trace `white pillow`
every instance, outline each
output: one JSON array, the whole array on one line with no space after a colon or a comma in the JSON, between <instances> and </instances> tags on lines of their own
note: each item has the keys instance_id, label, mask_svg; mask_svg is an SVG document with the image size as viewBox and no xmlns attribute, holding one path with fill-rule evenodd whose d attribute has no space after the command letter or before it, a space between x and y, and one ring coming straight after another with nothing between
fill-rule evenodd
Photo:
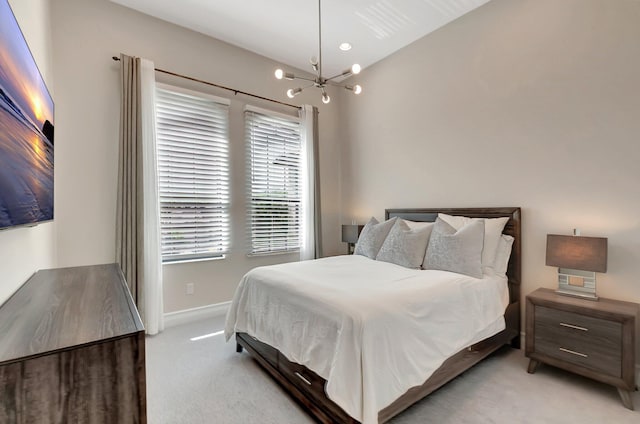
<instances>
[{"instance_id":1,"label":"white pillow","mask_svg":"<svg viewBox=\"0 0 640 424\"><path fill-rule=\"evenodd\" d=\"M500 238L496 255L493 268L496 274L501 276L506 274L514 240L512 236L502 234Z\"/></svg>"},{"instance_id":2,"label":"white pillow","mask_svg":"<svg viewBox=\"0 0 640 424\"><path fill-rule=\"evenodd\" d=\"M441 219L436 219L426 252L422 268L448 271L471 276L477 278L482 278L483 274L481 263L481 257L483 245L484 229L484 222L480 220L472 221L458 230Z\"/></svg>"},{"instance_id":3,"label":"white pillow","mask_svg":"<svg viewBox=\"0 0 640 424\"><path fill-rule=\"evenodd\" d=\"M354 254L366 256L372 259L375 259L389 232L397 219L396 217L390 219L381 223L380 223L373 216L367 223L361 232L354 250Z\"/></svg>"},{"instance_id":4,"label":"white pillow","mask_svg":"<svg viewBox=\"0 0 640 424\"><path fill-rule=\"evenodd\" d=\"M388 262L409 268L416 269L420 269L424 258L429 238L431 234L433 226L424 226L423 228L411 229L404 220L397 220L389 232L385 240L376 257L376 260Z\"/></svg>"},{"instance_id":5,"label":"white pillow","mask_svg":"<svg viewBox=\"0 0 640 424\"><path fill-rule=\"evenodd\" d=\"M485 267L493 268L499 241L505 226L509 219L508 217L492 218L472 218L461 216L453 216L441 213L437 215L443 220L456 229L459 229L468 223L475 220L483 220L485 229L484 238L484 245L482 253L482 266Z\"/></svg>"},{"instance_id":6,"label":"white pillow","mask_svg":"<svg viewBox=\"0 0 640 424\"><path fill-rule=\"evenodd\" d=\"M406 223L408 227L412 230L414 230L426 228L433 227L435 223L433 222L412 221L402 219L403 222Z\"/></svg>"}]
</instances>

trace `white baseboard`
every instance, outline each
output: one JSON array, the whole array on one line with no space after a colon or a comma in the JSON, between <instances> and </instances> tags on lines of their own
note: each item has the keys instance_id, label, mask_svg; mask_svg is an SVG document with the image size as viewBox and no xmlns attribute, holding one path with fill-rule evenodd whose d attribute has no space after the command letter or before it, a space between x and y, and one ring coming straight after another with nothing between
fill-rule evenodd
<instances>
[{"instance_id":1,"label":"white baseboard","mask_svg":"<svg viewBox=\"0 0 640 424\"><path fill-rule=\"evenodd\" d=\"M184 324L203 319L226 315L231 303L229 300L228 302L224 302L185 310L177 311L164 314L164 320L165 328L173 327L175 326Z\"/></svg>"}]
</instances>

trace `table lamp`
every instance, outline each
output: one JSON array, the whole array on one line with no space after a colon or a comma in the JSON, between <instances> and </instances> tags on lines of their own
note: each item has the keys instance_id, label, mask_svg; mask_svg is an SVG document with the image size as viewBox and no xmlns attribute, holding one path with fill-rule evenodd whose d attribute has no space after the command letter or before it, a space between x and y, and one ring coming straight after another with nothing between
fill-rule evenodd
<instances>
[{"instance_id":1,"label":"table lamp","mask_svg":"<svg viewBox=\"0 0 640 424\"><path fill-rule=\"evenodd\" d=\"M591 237L580 236L578 231L574 230L574 236L547 234L546 265L558 267L558 288L556 292L560 294L579 297L591 300L597 300L596 289L596 272L606 273L607 267L607 238Z\"/></svg>"},{"instance_id":2,"label":"table lamp","mask_svg":"<svg viewBox=\"0 0 640 424\"><path fill-rule=\"evenodd\" d=\"M348 243L348 254L352 254L361 232L365 225L350 224L352 225L342 225L342 242Z\"/></svg>"}]
</instances>

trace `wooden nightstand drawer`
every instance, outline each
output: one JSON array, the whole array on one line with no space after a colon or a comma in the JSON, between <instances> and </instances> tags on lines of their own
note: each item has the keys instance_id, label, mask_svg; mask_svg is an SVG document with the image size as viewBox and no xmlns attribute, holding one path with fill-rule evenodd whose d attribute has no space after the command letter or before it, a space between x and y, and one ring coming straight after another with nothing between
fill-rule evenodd
<instances>
[{"instance_id":1,"label":"wooden nightstand drawer","mask_svg":"<svg viewBox=\"0 0 640 424\"><path fill-rule=\"evenodd\" d=\"M559 295L549 289L539 289L526 297L526 336L525 353L530 359L528 373L534 373L539 363L544 363L570 371L617 387L624 405L630 409L634 409L631 394L636 388L635 375L635 362L636 332L638 317L640 313L639 304L602 298L597 301L592 301Z\"/></svg>"},{"instance_id":2,"label":"wooden nightstand drawer","mask_svg":"<svg viewBox=\"0 0 640 424\"><path fill-rule=\"evenodd\" d=\"M582 314L570 312L543 306L535 306L535 320L536 326L545 331L556 332L563 337L573 335L580 337L595 339L609 339L615 334L615 343L619 346L621 339L621 333L622 325L618 322L589 316Z\"/></svg>"},{"instance_id":3,"label":"wooden nightstand drawer","mask_svg":"<svg viewBox=\"0 0 640 424\"><path fill-rule=\"evenodd\" d=\"M535 306L535 341L536 351L559 359L605 373L614 377L621 377L622 347L622 323L587 316L575 313L539 306Z\"/></svg>"}]
</instances>

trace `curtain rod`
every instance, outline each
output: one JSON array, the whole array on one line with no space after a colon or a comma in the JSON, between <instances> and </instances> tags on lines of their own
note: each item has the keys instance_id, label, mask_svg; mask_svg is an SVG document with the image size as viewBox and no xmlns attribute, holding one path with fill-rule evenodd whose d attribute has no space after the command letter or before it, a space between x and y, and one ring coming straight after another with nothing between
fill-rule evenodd
<instances>
[{"instance_id":1,"label":"curtain rod","mask_svg":"<svg viewBox=\"0 0 640 424\"><path fill-rule=\"evenodd\" d=\"M267 101L290 107L298 109L302 108L299 106L283 102L273 99L254 94L240 90L235 89L214 83L192 77L157 68L153 69L158 72L177 77L200 83L211 86L230 91L234 92L234 95L241 94ZM116 56L112 56L113 61L120 61L121 59Z\"/></svg>"}]
</instances>

